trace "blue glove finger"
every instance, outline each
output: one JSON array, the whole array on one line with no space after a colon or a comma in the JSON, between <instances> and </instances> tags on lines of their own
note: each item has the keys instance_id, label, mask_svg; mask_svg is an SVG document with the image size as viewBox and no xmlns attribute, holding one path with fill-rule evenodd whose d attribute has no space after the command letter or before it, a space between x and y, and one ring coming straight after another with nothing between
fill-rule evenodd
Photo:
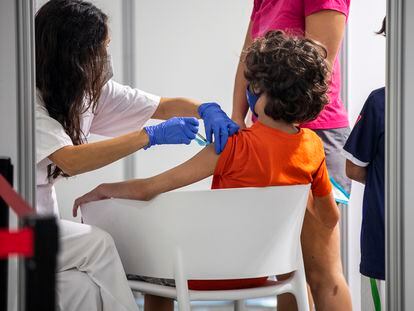
<instances>
[{"instance_id":1,"label":"blue glove finger","mask_svg":"<svg viewBox=\"0 0 414 311\"><path fill-rule=\"evenodd\" d=\"M215 150L216 154L220 154L221 137L220 136L220 127L218 126L214 126L213 128L214 138Z\"/></svg>"},{"instance_id":2,"label":"blue glove finger","mask_svg":"<svg viewBox=\"0 0 414 311\"><path fill-rule=\"evenodd\" d=\"M183 137L181 141L182 144L189 145L191 143L191 139L187 138L185 138Z\"/></svg>"},{"instance_id":3,"label":"blue glove finger","mask_svg":"<svg viewBox=\"0 0 414 311\"><path fill-rule=\"evenodd\" d=\"M211 126L211 124L209 123L205 123L205 129L206 139L209 143L213 142L212 137L213 132Z\"/></svg>"},{"instance_id":4,"label":"blue glove finger","mask_svg":"<svg viewBox=\"0 0 414 311\"><path fill-rule=\"evenodd\" d=\"M197 126L189 125L188 127L192 132L196 134L199 130L199 127Z\"/></svg>"},{"instance_id":5,"label":"blue glove finger","mask_svg":"<svg viewBox=\"0 0 414 311\"><path fill-rule=\"evenodd\" d=\"M221 136L220 141L220 154L223 151L227 143L229 135L227 127L222 127L220 131Z\"/></svg>"},{"instance_id":6,"label":"blue glove finger","mask_svg":"<svg viewBox=\"0 0 414 311\"><path fill-rule=\"evenodd\" d=\"M199 129L198 125L190 125L192 124L186 126L191 130L191 133L192 131L195 135L196 134L198 133L198 129Z\"/></svg>"},{"instance_id":7,"label":"blue glove finger","mask_svg":"<svg viewBox=\"0 0 414 311\"><path fill-rule=\"evenodd\" d=\"M198 129L194 130L196 131L193 130L194 126L189 126L186 124L183 125L183 130L185 137L189 138L190 139L194 139L196 135L196 134L198 131Z\"/></svg>"},{"instance_id":8,"label":"blue glove finger","mask_svg":"<svg viewBox=\"0 0 414 311\"><path fill-rule=\"evenodd\" d=\"M233 123L230 123L228 126L228 132L230 136L235 135L233 134L237 133L240 128L237 124Z\"/></svg>"},{"instance_id":9,"label":"blue glove finger","mask_svg":"<svg viewBox=\"0 0 414 311\"><path fill-rule=\"evenodd\" d=\"M192 117L186 117L184 118L183 118L187 124L190 124L195 126L199 126L199 122L196 118Z\"/></svg>"}]
</instances>

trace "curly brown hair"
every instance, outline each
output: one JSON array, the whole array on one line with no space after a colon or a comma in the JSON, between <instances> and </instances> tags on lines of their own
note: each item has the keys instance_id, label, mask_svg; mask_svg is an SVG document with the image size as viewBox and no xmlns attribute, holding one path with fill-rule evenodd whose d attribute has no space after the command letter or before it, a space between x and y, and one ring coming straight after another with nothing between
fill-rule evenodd
<instances>
[{"instance_id":1,"label":"curly brown hair","mask_svg":"<svg viewBox=\"0 0 414 311\"><path fill-rule=\"evenodd\" d=\"M263 37L256 39L248 49L245 60L246 69L244 74L252 89L259 94L266 94L267 102L264 110L265 114L275 120L282 120L289 123L304 123L315 119L323 109L328 102L327 94L329 86L328 82L329 68L326 61L327 51L323 46L307 38L288 35L281 31L270 31Z\"/></svg>"}]
</instances>

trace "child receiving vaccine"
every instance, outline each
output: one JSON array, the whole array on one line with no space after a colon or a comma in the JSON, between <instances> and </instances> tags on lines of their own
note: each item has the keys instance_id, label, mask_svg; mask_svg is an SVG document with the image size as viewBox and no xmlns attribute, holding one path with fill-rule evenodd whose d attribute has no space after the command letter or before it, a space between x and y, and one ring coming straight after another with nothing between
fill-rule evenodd
<instances>
[{"instance_id":1,"label":"child receiving vaccine","mask_svg":"<svg viewBox=\"0 0 414 311\"><path fill-rule=\"evenodd\" d=\"M213 175L212 189L277 186L282 185L311 184L311 193L304 221L301 239L307 278L317 310L352 310L348 287L343 276L340 255L338 222L339 212L334 200L327 170L322 141L312 130L300 128L296 125L315 119L328 102L328 82L329 70L326 60L326 50L320 45L309 39L287 35L280 31L271 31L261 38L256 39L246 53L246 78L249 83L246 94L251 110L257 117L258 121L251 127L242 131L230 138L221 156L215 153L213 146L208 146L188 161L170 170L151 178L131 180L119 183L103 184L76 200L74 207L74 214L80 204L107 198L120 198L142 200L149 200L159 194L191 184ZM173 303L166 299L148 296L146 300L146 310L173 310ZM205 289L227 288L222 281L208 282L199 281L188 284L190 288ZM256 280L232 280L231 288L243 288L259 285L266 281L266 277ZM289 308L296 303L287 294L278 297L278 308Z\"/></svg>"}]
</instances>

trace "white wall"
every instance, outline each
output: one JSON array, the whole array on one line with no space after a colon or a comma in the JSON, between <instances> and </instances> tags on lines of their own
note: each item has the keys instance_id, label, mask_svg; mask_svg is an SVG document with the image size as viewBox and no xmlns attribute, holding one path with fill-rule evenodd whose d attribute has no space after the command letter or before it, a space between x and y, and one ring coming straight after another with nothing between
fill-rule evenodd
<instances>
[{"instance_id":1,"label":"white wall","mask_svg":"<svg viewBox=\"0 0 414 311\"><path fill-rule=\"evenodd\" d=\"M380 36L374 34L374 32L380 29L386 10L386 0L365 0L363 1L351 1L351 10L348 27L349 35L348 55L349 59L348 66L349 73L348 86L348 107L351 126L353 125L364 103L371 91L385 85L385 39ZM353 183L352 187L351 200L349 207L349 230L348 234L349 244L350 285L354 306L354 310L361 310L360 299L360 276L359 272L360 252L360 235L362 212L362 206L363 188L361 184ZM363 297L371 294L364 292Z\"/></svg>"},{"instance_id":2,"label":"white wall","mask_svg":"<svg viewBox=\"0 0 414 311\"><path fill-rule=\"evenodd\" d=\"M137 87L166 97L179 96L191 97L203 101L217 101L227 113L231 113L233 83L238 60L247 28L253 1L228 0L224 1L218 0L201 1L183 0L168 1L156 0L149 1L139 0L136 4L136 15ZM156 146L144 152L138 152L136 156L136 175L140 177L150 176L170 168L187 159L201 149L197 144L193 143L189 146ZM208 188L210 184L209 180L190 187L194 188Z\"/></svg>"},{"instance_id":3,"label":"white wall","mask_svg":"<svg viewBox=\"0 0 414 311\"><path fill-rule=\"evenodd\" d=\"M252 3L233 0L224 2L219 0L194 2L190 0L164 1L158 0L154 1L138 0L135 2L136 12L135 18L136 28L136 78L138 88L164 96L184 96L206 101L218 101L229 114L231 112L233 81L251 10ZM56 186L61 214L63 218L72 219L71 208L74 199L102 182L123 180L123 160L102 169L58 182ZM184 161L201 149L196 143L189 146L158 146L147 151L141 151L136 154L136 175L142 177L155 174ZM110 49L114 62L115 80L122 82L122 0L93 0L109 17L112 39ZM211 185L208 179L190 188L206 188ZM37 7L48 1L38 0Z\"/></svg>"}]
</instances>

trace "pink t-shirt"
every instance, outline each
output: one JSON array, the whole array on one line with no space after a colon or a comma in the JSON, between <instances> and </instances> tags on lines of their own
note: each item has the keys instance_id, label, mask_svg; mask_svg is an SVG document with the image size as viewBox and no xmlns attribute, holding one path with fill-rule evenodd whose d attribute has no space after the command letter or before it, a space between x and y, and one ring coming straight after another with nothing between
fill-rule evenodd
<instances>
[{"instance_id":1,"label":"pink t-shirt","mask_svg":"<svg viewBox=\"0 0 414 311\"><path fill-rule=\"evenodd\" d=\"M333 10L341 12L348 17L350 0L254 0L254 8L251 16L252 26L252 37L255 38L263 35L270 30L281 30L295 34L304 34L305 28L305 18L314 13L324 10ZM329 96L330 102L321 113L316 120L302 125L304 127L315 129L329 129L346 127L349 125L347 113L340 98L341 80L340 64L337 56L334 64L331 79Z\"/></svg>"}]
</instances>

